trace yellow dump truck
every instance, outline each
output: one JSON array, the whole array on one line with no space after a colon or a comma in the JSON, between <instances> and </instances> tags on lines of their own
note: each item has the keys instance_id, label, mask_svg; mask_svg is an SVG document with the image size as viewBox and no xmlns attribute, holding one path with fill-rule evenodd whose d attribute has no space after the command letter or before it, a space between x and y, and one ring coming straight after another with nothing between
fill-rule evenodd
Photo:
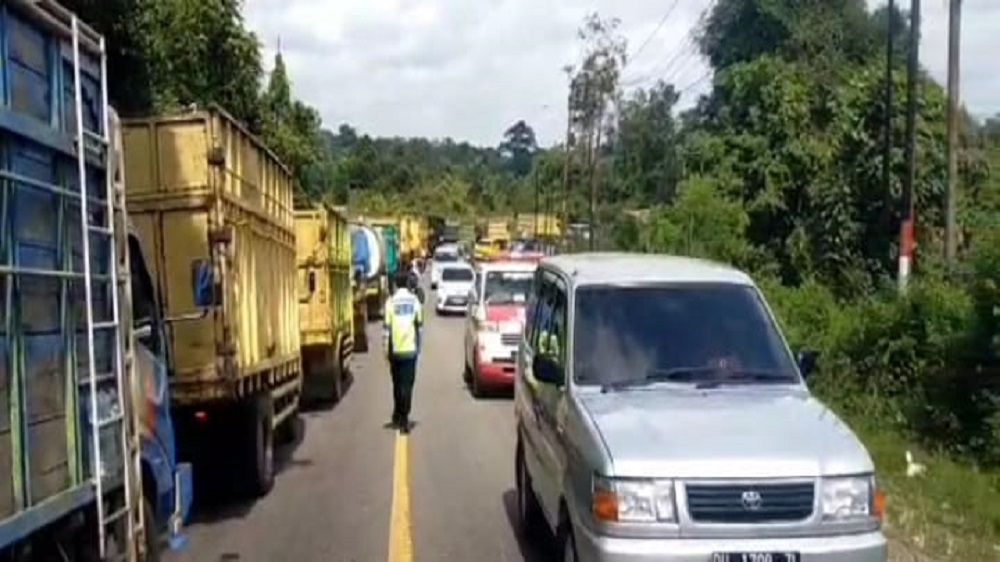
<instances>
[{"instance_id":1,"label":"yellow dump truck","mask_svg":"<svg viewBox=\"0 0 1000 562\"><path fill-rule=\"evenodd\" d=\"M511 238L510 225L510 219L501 217L488 220L487 225L486 224L485 238L497 244L504 245L509 242Z\"/></svg>"},{"instance_id":2,"label":"yellow dump truck","mask_svg":"<svg viewBox=\"0 0 1000 562\"><path fill-rule=\"evenodd\" d=\"M405 260L426 257L427 253L426 242L427 234L426 221L420 217L414 216L403 216L400 220L400 241L401 257Z\"/></svg>"},{"instance_id":3,"label":"yellow dump truck","mask_svg":"<svg viewBox=\"0 0 1000 562\"><path fill-rule=\"evenodd\" d=\"M516 231L518 236L522 238L534 238L537 229L537 237L541 239L553 239L561 237L562 232L558 218L553 214L535 213L518 214Z\"/></svg>"},{"instance_id":4,"label":"yellow dump truck","mask_svg":"<svg viewBox=\"0 0 1000 562\"><path fill-rule=\"evenodd\" d=\"M299 310L296 288L296 256L291 172L270 151L218 107L171 116L124 120L123 126L127 204L145 254L150 257L151 282L157 284L168 316L192 316L188 323L174 324L166 340L171 395L180 457L194 462L196 474L216 471L248 493L262 496L272 488L274 476L273 452L276 434L287 438L295 427L301 388Z\"/></svg>"},{"instance_id":5,"label":"yellow dump truck","mask_svg":"<svg viewBox=\"0 0 1000 562\"><path fill-rule=\"evenodd\" d=\"M295 210L295 224L298 271L299 314L304 397L328 403L339 400L348 375L354 344L354 323L351 269L351 235L347 217L327 207L322 206L312 209Z\"/></svg>"}]
</instances>

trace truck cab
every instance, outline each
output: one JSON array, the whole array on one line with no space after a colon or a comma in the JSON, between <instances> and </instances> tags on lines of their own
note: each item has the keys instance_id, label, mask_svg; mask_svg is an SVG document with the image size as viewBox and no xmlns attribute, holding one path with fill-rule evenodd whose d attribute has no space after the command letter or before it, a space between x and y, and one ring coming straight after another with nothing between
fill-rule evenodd
<instances>
[{"instance_id":1,"label":"truck cab","mask_svg":"<svg viewBox=\"0 0 1000 562\"><path fill-rule=\"evenodd\" d=\"M131 270L132 312L135 344L136 390L142 394L134 401L143 407L138 414L141 437L141 480L147 528L166 532L169 547L173 550L186 546L186 538L180 531L189 515L193 498L193 481L191 464L179 462L175 442L175 433L170 411L170 398L168 374L169 356L166 330L167 320L164 316L160 298L147 266L138 237L133 230L128 235L128 247ZM159 532L149 533L147 545L159 540Z\"/></svg>"}]
</instances>

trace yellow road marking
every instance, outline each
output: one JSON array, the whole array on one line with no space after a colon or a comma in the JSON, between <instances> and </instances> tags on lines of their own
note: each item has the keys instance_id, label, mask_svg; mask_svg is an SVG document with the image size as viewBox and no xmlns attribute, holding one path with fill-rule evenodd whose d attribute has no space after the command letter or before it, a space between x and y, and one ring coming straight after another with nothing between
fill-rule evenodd
<instances>
[{"instance_id":1,"label":"yellow road marking","mask_svg":"<svg viewBox=\"0 0 1000 562\"><path fill-rule=\"evenodd\" d=\"M411 531L410 497L409 484L409 458L408 435L396 434L393 475L393 492L391 510L388 562L413 562L413 553Z\"/></svg>"}]
</instances>

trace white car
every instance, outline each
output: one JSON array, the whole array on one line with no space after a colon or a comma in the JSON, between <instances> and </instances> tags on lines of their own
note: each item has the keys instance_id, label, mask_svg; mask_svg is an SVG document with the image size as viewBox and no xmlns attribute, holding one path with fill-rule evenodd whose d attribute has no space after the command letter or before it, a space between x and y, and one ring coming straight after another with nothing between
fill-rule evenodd
<instances>
[{"instance_id":1,"label":"white car","mask_svg":"<svg viewBox=\"0 0 1000 562\"><path fill-rule=\"evenodd\" d=\"M460 262L460 252L457 244L443 244L436 248L432 257L431 270L431 289L436 290L441 278L441 270L448 265L455 264Z\"/></svg>"},{"instance_id":2,"label":"white car","mask_svg":"<svg viewBox=\"0 0 1000 562\"><path fill-rule=\"evenodd\" d=\"M439 315L447 313L465 313L468 305L468 298L474 284L475 274L471 266L465 263L460 262L444 265L440 270L440 276L437 284L435 310Z\"/></svg>"}]
</instances>

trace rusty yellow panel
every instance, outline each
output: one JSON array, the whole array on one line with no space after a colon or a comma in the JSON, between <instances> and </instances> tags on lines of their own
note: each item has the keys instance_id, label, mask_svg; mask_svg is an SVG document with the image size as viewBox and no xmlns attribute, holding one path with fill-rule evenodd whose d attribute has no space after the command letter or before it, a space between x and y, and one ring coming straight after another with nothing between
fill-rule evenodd
<instances>
[{"instance_id":1,"label":"rusty yellow panel","mask_svg":"<svg viewBox=\"0 0 1000 562\"><path fill-rule=\"evenodd\" d=\"M209 258L208 237L208 213L180 210L164 212L155 219L159 222L157 245L162 253L153 261L158 262L158 278L168 316L174 316L197 313L192 292L192 264L196 260ZM216 352L213 318L209 315L205 318L177 324L170 332L175 377L188 375L193 376L214 365Z\"/></svg>"},{"instance_id":2,"label":"rusty yellow panel","mask_svg":"<svg viewBox=\"0 0 1000 562\"><path fill-rule=\"evenodd\" d=\"M329 300L329 290L328 263L331 258L329 251L330 224L328 215L324 209L297 211L295 217L297 257L299 306L301 341L301 345L332 345L334 340L332 311ZM310 293L309 282L310 273L314 277L315 290Z\"/></svg>"},{"instance_id":3,"label":"rusty yellow panel","mask_svg":"<svg viewBox=\"0 0 1000 562\"><path fill-rule=\"evenodd\" d=\"M230 385L234 389L239 379L252 376L279 365L299 362L299 310L297 299L292 183L290 173L275 156L223 111L216 108L204 111L123 121L123 130L128 206L160 288L168 318L195 313L191 284L193 261L208 258L214 265L223 303L204 319L175 324L170 332L175 382Z\"/></svg>"}]
</instances>

